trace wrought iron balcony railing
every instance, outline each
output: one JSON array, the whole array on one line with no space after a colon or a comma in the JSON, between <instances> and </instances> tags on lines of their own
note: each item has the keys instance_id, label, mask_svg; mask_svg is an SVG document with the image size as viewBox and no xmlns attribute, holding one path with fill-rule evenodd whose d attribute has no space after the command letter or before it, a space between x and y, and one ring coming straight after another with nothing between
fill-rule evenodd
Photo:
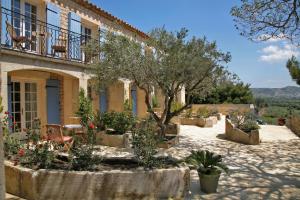
<instances>
[{"instance_id":1,"label":"wrought iron balcony railing","mask_svg":"<svg viewBox=\"0 0 300 200\"><path fill-rule=\"evenodd\" d=\"M83 62L88 62L91 60L91 56L89 56L85 53L84 48L87 43L91 38L87 36L64 29L36 19L36 17L24 15L2 7L1 10L2 21L1 26L1 47L36 54L41 56L50 57L72 61Z\"/></svg>"}]
</instances>

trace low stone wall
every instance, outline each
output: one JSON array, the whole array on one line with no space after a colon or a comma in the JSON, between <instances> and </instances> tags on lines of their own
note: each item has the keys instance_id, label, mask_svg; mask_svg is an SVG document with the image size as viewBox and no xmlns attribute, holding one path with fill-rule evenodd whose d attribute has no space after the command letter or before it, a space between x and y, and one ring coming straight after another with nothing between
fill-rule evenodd
<instances>
[{"instance_id":1,"label":"low stone wall","mask_svg":"<svg viewBox=\"0 0 300 200\"><path fill-rule=\"evenodd\" d=\"M251 104L193 104L192 107L193 112L197 112L198 109L203 107L207 108L211 110L213 109L217 109L218 111L219 112L225 115L230 114L228 113L232 110L250 111L251 111Z\"/></svg>"},{"instance_id":2,"label":"low stone wall","mask_svg":"<svg viewBox=\"0 0 300 200\"><path fill-rule=\"evenodd\" d=\"M252 145L257 145L260 143L259 132L258 130L251 131L249 134L239 129L234 127L234 125L229 121L231 120L226 119L226 121L225 134L227 139L233 141L240 143Z\"/></svg>"},{"instance_id":3,"label":"low stone wall","mask_svg":"<svg viewBox=\"0 0 300 200\"><path fill-rule=\"evenodd\" d=\"M293 116L288 119L288 123L286 124L288 128L290 128L299 138L300 136L300 117L298 116Z\"/></svg>"},{"instance_id":4,"label":"low stone wall","mask_svg":"<svg viewBox=\"0 0 300 200\"><path fill-rule=\"evenodd\" d=\"M202 127L213 127L214 124L214 119L210 118L204 118L206 119L202 118L180 118L180 124L183 125L192 125ZM215 122L216 123L217 123L217 119Z\"/></svg>"},{"instance_id":5,"label":"low stone wall","mask_svg":"<svg viewBox=\"0 0 300 200\"><path fill-rule=\"evenodd\" d=\"M126 133L122 135L119 135L107 134L106 131L99 131L101 132L96 133L96 143L97 145L101 145L113 147L125 148L130 147L129 140L129 133Z\"/></svg>"},{"instance_id":6,"label":"low stone wall","mask_svg":"<svg viewBox=\"0 0 300 200\"><path fill-rule=\"evenodd\" d=\"M163 169L158 169L146 171L142 169L122 171L118 170L95 172L84 172L56 170L39 170L35 171L18 166L14 166L9 162L5 162L6 188L7 192L29 200L69 200L120 199L166 199L170 198L181 199L185 196L189 188L190 176L190 170L186 167Z\"/></svg>"},{"instance_id":7,"label":"low stone wall","mask_svg":"<svg viewBox=\"0 0 300 200\"><path fill-rule=\"evenodd\" d=\"M211 119L213 123L213 124L217 124L218 120L218 117L216 116L212 116L208 118Z\"/></svg>"}]
</instances>

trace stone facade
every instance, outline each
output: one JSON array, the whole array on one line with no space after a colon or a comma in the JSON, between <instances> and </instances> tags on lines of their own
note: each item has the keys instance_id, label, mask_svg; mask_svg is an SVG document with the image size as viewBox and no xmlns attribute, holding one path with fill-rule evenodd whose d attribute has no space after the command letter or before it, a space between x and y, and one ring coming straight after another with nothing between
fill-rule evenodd
<instances>
[{"instance_id":1,"label":"stone facade","mask_svg":"<svg viewBox=\"0 0 300 200\"><path fill-rule=\"evenodd\" d=\"M45 86L47 79L55 79L60 80L60 120L61 124L68 124L72 123L77 107L78 100L79 88L83 88L87 95L90 76L87 72L87 68L85 63L81 62L39 55L39 49L36 53L2 48L0 58L1 90L0 92L3 99L2 103L5 111L8 110L8 76L14 80L21 80L33 81L38 84L38 117L41 119L42 127L47 123L46 95ZM98 8L82 0L27 0L26 2L36 6L38 19L46 23L46 8L48 3L53 3L60 8L60 22L61 28L68 30L69 22L69 13L74 12L80 17L82 26L91 29L93 38L99 39L99 29L103 27L110 31L117 32L141 42L145 40L148 36L125 22ZM130 99L130 81L120 80L108 88L107 101L107 111L117 111L119 112L124 110L124 103L126 99ZM137 94L137 117L144 117L148 114L144 100L144 93L138 89ZM98 93L93 92L93 107L94 111L99 110L99 98ZM25 3L22 1L22 5Z\"/></svg>"}]
</instances>

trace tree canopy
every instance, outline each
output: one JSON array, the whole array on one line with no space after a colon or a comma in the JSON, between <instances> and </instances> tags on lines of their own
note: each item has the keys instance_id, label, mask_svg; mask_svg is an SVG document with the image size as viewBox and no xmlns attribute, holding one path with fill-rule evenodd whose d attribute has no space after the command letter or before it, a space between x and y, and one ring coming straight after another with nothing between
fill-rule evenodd
<instances>
[{"instance_id":1,"label":"tree canopy","mask_svg":"<svg viewBox=\"0 0 300 200\"><path fill-rule=\"evenodd\" d=\"M286 67L288 68L290 74L294 81L296 81L297 84L300 85L300 64L297 60L295 56L291 56L293 57L291 58L287 61Z\"/></svg>"},{"instance_id":2,"label":"tree canopy","mask_svg":"<svg viewBox=\"0 0 300 200\"><path fill-rule=\"evenodd\" d=\"M300 12L300 0L241 0L241 6L236 6L232 8L231 13L234 18L236 28L240 31L241 35L242 35L252 40L266 40L280 38L287 38L295 44L299 46L300 44L300 22L299 18Z\"/></svg>"},{"instance_id":3,"label":"tree canopy","mask_svg":"<svg viewBox=\"0 0 300 200\"><path fill-rule=\"evenodd\" d=\"M198 97L196 94L192 99L192 103L197 104L220 104L224 103L243 104L248 104L253 103L253 96L252 92L250 88L250 84L244 84L243 82L234 80L227 80L219 83L212 91L208 96L204 97Z\"/></svg>"},{"instance_id":4,"label":"tree canopy","mask_svg":"<svg viewBox=\"0 0 300 200\"><path fill-rule=\"evenodd\" d=\"M149 33L150 38L144 45L130 38L110 33L106 35L105 42L100 44L101 53L102 55L100 59L92 65L92 71L94 82L96 86L104 87L121 78L132 80L137 87L145 92L145 102L149 112L156 121L162 132L173 117L177 115L185 109L190 107L189 100L194 93L205 95L210 92L216 82L224 72L224 64L230 61L230 54L222 52L218 50L215 42L209 42L204 38L195 38L187 39L187 29L182 29L177 32L169 32L162 28L157 28ZM153 107L151 103L153 88L159 88L164 96L163 112L159 116L153 111ZM187 103L174 110L170 106L176 101L176 96L183 88L186 93Z\"/></svg>"}]
</instances>

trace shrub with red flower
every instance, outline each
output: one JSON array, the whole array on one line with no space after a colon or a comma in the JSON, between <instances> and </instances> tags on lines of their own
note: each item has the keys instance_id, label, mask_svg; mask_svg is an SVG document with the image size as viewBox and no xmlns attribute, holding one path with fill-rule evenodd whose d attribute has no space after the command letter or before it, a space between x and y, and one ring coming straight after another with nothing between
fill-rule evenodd
<instances>
[{"instance_id":1,"label":"shrub with red flower","mask_svg":"<svg viewBox=\"0 0 300 200\"><path fill-rule=\"evenodd\" d=\"M18 152L18 154L21 158L22 157L25 155L25 150L22 148L20 148Z\"/></svg>"},{"instance_id":2,"label":"shrub with red flower","mask_svg":"<svg viewBox=\"0 0 300 200\"><path fill-rule=\"evenodd\" d=\"M95 125L93 123L89 123L89 128L91 129L95 129Z\"/></svg>"}]
</instances>

